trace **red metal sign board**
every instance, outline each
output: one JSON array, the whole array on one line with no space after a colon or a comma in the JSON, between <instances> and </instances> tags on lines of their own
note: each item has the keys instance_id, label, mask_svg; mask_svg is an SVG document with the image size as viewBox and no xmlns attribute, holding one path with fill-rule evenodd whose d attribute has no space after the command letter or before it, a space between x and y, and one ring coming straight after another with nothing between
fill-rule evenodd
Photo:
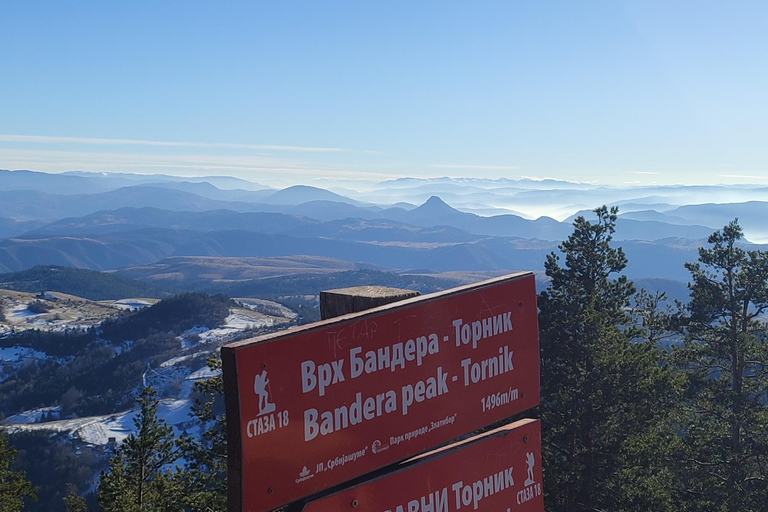
<instances>
[{"instance_id":1,"label":"red metal sign board","mask_svg":"<svg viewBox=\"0 0 768 512\"><path fill-rule=\"evenodd\" d=\"M417 298L263 337L222 347L228 421L230 510L264 512L400 461L539 404L539 354L535 281L532 273L522 273Z\"/></svg>"},{"instance_id":2,"label":"red metal sign board","mask_svg":"<svg viewBox=\"0 0 768 512\"><path fill-rule=\"evenodd\" d=\"M427 512L481 511L496 512L543 512L542 474L540 424L537 420L523 420L459 444L425 455L391 472L367 482L311 502L304 507L303 512Z\"/></svg>"}]
</instances>

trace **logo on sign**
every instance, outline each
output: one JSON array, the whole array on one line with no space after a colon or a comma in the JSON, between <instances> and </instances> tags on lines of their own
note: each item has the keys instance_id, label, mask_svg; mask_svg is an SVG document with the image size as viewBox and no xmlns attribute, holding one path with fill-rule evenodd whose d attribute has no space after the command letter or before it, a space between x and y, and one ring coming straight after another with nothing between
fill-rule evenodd
<instances>
[{"instance_id":1,"label":"logo on sign","mask_svg":"<svg viewBox=\"0 0 768 512\"><path fill-rule=\"evenodd\" d=\"M274 412L276 408L275 404L269 401L269 391L268 389L269 381L267 377L267 371L265 370L255 376L254 387L254 391L258 396L259 400L258 404L259 410L258 416L260 416Z\"/></svg>"},{"instance_id":2,"label":"logo on sign","mask_svg":"<svg viewBox=\"0 0 768 512\"><path fill-rule=\"evenodd\" d=\"M375 454L382 452L388 449L390 445L383 445L381 441L380 440L376 440L372 445L372 452Z\"/></svg>"},{"instance_id":3,"label":"logo on sign","mask_svg":"<svg viewBox=\"0 0 768 512\"><path fill-rule=\"evenodd\" d=\"M300 483L308 480L314 477L314 473L312 475L310 471L305 465L302 470L299 474L299 478L296 479L296 483Z\"/></svg>"}]
</instances>

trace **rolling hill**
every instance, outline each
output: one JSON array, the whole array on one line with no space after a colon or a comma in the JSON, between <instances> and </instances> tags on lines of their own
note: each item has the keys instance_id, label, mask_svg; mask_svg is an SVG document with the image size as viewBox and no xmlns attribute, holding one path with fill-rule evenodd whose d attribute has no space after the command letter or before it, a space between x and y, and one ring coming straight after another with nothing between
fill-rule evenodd
<instances>
[{"instance_id":1,"label":"rolling hill","mask_svg":"<svg viewBox=\"0 0 768 512\"><path fill-rule=\"evenodd\" d=\"M200 212L186 211L174 211L151 207L127 207L114 210L104 210L80 217L69 217L28 232L25 237L34 237L63 235L72 236L97 235L156 228L183 230L208 231L227 229L240 229L265 233L283 233L319 225L320 221L298 216L264 212L244 213L228 210L209 210Z\"/></svg>"},{"instance_id":2,"label":"rolling hill","mask_svg":"<svg viewBox=\"0 0 768 512\"><path fill-rule=\"evenodd\" d=\"M359 202L327 190L315 187L303 185L296 185L272 193L261 200L262 203L273 205L296 205L313 201L325 201L338 202L356 205L360 204Z\"/></svg>"},{"instance_id":3,"label":"rolling hill","mask_svg":"<svg viewBox=\"0 0 768 512\"><path fill-rule=\"evenodd\" d=\"M0 201L3 205L3 216L21 219L33 219L56 220L68 217L77 217L103 210L108 210L126 207L152 207L180 211L201 211L223 209L242 211L256 211L251 203L212 200L184 191L160 187L142 185L121 188L103 193L62 195L48 193L37 191L0 191Z\"/></svg>"},{"instance_id":4,"label":"rolling hill","mask_svg":"<svg viewBox=\"0 0 768 512\"><path fill-rule=\"evenodd\" d=\"M105 182L99 183L85 177L73 175L59 174L54 174L25 170L17 170L13 171L0 169L0 191L22 190L46 192L47 193L55 191L56 194L71 194L78 195L88 190L95 192L103 192L117 187L111 186Z\"/></svg>"},{"instance_id":5,"label":"rolling hill","mask_svg":"<svg viewBox=\"0 0 768 512\"><path fill-rule=\"evenodd\" d=\"M431 227L419 227L391 220L350 218L325 222L301 216L276 213L244 213L227 210L218 210L199 212L178 212L145 207L147 208L123 208L112 211L103 211L80 217L64 219L25 233L22 238L35 238L53 236L71 236L80 237L125 232L155 228L206 232L228 230L240 230L270 234L288 234L293 236L335 238L347 240L418 242L424 243L459 242L475 240L482 237L458 229L445 226Z\"/></svg>"},{"instance_id":6,"label":"rolling hill","mask_svg":"<svg viewBox=\"0 0 768 512\"><path fill-rule=\"evenodd\" d=\"M45 221L29 220L27 221L23 220L19 220L12 218L0 217L0 239L8 237L16 236L37 228L45 224Z\"/></svg>"},{"instance_id":7,"label":"rolling hill","mask_svg":"<svg viewBox=\"0 0 768 512\"><path fill-rule=\"evenodd\" d=\"M55 291L77 296L92 300L102 300L119 299L129 297L142 297L159 298L169 294L153 284L139 281L116 275L84 269L47 265L43 265L19 272L0 274L0 288L26 292L37 293L44 291Z\"/></svg>"},{"instance_id":8,"label":"rolling hill","mask_svg":"<svg viewBox=\"0 0 768 512\"><path fill-rule=\"evenodd\" d=\"M325 273L359 269L364 266L337 259L306 256L294 256L265 258L251 257L212 257L185 256L167 258L153 264L119 269L113 274L127 278L170 285L174 287L197 288L203 289L216 283L236 283L251 280L300 274Z\"/></svg>"},{"instance_id":9,"label":"rolling hill","mask_svg":"<svg viewBox=\"0 0 768 512\"><path fill-rule=\"evenodd\" d=\"M546 255L557 248L557 242L506 237L484 237L469 241L444 243L350 240L312 236L301 237L281 234L268 234L237 230L203 232L154 228L142 230L83 237L12 238L0 242L0 271L15 271L41 264L51 264L102 270L112 270L126 267L150 265L172 256L209 257L286 257L300 255L336 259L394 269L424 269L442 271L541 270ZM651 277L686 280L688 276L684 263L696 260L701 241L675 238L654 241L620 241L631 262L625 272L632 278Z\"/></svg>"}]
</instances>

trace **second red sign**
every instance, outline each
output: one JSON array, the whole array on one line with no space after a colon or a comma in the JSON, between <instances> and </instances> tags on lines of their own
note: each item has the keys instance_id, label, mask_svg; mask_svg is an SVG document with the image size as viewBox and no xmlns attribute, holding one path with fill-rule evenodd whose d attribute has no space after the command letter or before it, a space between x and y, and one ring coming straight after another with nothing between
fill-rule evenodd
<instances>
[{"instance_id":1,"label":"second red sign","mask_svg":"<svg viewBox=\"0 0 768 512\"><path fill-rule=\"evenodd\" d=\"M433 453L427 454L400 468L376 477L370 481L311 502L303 508L303 512L425 512L479 511L496 512L542 512L544 508L542 477L540 423L535 420L526 419Z\"/></svg>"}]
</instances>

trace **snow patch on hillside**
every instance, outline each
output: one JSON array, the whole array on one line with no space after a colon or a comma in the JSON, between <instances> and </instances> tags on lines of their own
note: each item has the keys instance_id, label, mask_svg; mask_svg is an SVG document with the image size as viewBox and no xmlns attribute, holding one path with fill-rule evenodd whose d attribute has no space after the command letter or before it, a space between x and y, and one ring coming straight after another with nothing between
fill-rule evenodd
<instances>
[{"instance_id":1,"label":"snow patch on hillside","mask_svg":"<svg viewBox=\"0 0 768 512\"><path fill-rule=\"evenodd\" d=\"M248 310L238 308L237 310L231 311L221 326L216 328L210 329L204 326L196 326L186 331L181 335L182 345L181 349L187 349L194 345L193 339L198 342L206 344L211 343L221 344L232 340L241 333L247 330L251 330L272 327L276 325L279 321L274 317L266 316L256 312L249 312Z\"/></svg>"},{"instance_id":2,"label":"snow patch on hillside","mask_svg":"<svg viewBox=\"0 0 768 512\"><path fill-rule=\"evenodd\" d=\"M22 431L51 431L59 433L69 433L70 438L77 438L86 443L96 445L107 445L112 437L119 446L135 429L134 420L139 412L139 408L111 415L87 417L38 423L24 423L20 421L7 427L9 432ZM198 435L199 426L194 424L190 415L193 401L189 399L164 399L159 402L157 413L158 417L174 428L174 432L177 436L183 433ZM30 419L35 419L31 411L17 415L19 421L25 414Z\"/></svg>"},{"instance_id":3,"label":"snow patch on hillside","mask_svg":"<svg viewBox=\"0 0 768 512\"><path fill-rule=\"evenodd\" d=\"M274 302L261 299L249 298L239 298L235 300L245 309L257 312L265 315L284 318L289 320L293 320L297 318L298 314L290 309L281 304Z\"/></svg>"},{"instance_id":4,"label":"snow patch on hillside","mask_svg":"<svg viewBox=\"0 0 768 512\"><path fill-rule=\"evenodd\" d=\"M48 357L46 353L35 350L31 348L18 346L12 346L14 347L0 348L0 362L9 362L11 363L18 362L29 359L36 359L41 360ZM0 380L3 378L0 374Z\"/></svg>"},{"instance_id":5,"label":"snow patch on hillside","mask_svg":"<svg viewBox=\"0 0 768 512\"><path fill-rule=\"evenodd\" d=\"M160 366L162 368L168 368L188 360L192 359L196 354L186 354L188 355L179 356L171 358L161 363Z\"/></svg>"},{"instance_id":6,"label":"snow patch on hillside","mask_svg":"<svg viewBox=\"0 0 768 512\"><path fill-rule=\"evenodd\" d=\"M265 317L259 318L238 313L233 313L226 317L224 324L220 327L199 333L201 342L207 343L221 340L248 329L255 329L274 326L275 322L274 318Z\"/></svg>"},{"instance_id":7,"label":"snow patch on hillside","mask_svg":"<svg viewBox=\"0 0 768 512\"><path fill-rule=\"evenodd\" d=\"M140 299L122 299L112 302L113 306L119 309L132 311L145 308L152 305L152 303L148 301Z\"/></svg>"},{"instance_id":8,"label":"snow patch on hillside","mask_svg":"<svg viewBox=\"0 0 768 512\"><path fill-rule=\"evenodd\" d=\"M24 304L16 306L12 309L12 317L19 319L35 317L39 317L43 313L34 313L28 309L28 305Z\"/></svg>"},{"instance_id":9,"label":"snow patch on hillside","mask_svg":"<svg viewBox=\"0 0 768 512\"><path fill-rule=\"evenodd\" d=\"M51 414L53 416L58 418L60 411L60 407L45 407L29 410L6 418L5 423L10 424L25 424L38 423L42 421L42 417L47 414Z\"/></svg>"},{"instance_id":10,"label":"snow patch on hillside","mask_svg":"<svg viewBox=\"0 0 768 512\"><path fill-rule=\"evenodd\" d=\"M190 374L187 378L187 380L194 381L200 380L207 379L221 375L222 372L219 370L213 370L206 366Z\"/></svg>"}]
</instances>

